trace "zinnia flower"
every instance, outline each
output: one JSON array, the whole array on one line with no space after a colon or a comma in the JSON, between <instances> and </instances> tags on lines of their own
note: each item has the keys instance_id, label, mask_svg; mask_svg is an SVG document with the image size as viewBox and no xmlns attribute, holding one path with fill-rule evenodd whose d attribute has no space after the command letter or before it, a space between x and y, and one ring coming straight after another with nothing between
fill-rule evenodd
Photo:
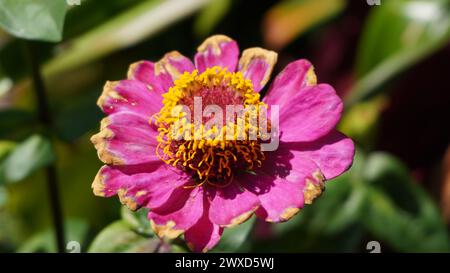
<instances>
[{"instance_id":1,"label":"zinnia flower","mask_svg":"<svg viewBox=\"0 0 450 273\"><path fill-rule=\"evenodd\" d=\"M148 217L156 234L161 237L174 238L183 234L188 246L194 251L208 251L219 242L223 229L239 225L254 215L268 222L280 222L287 221L322 193L325 181L340 175L351 166L354 154L354 143L335 129L343 109L342 101L330 85L316 83L316 76L310 61L300 60L290 63L274 80L265 97L261 101L259 93L270 79L272 70L277 60L277 53L260 48L251 48L244 51L240 59L238 45L234 40L222 35L209 37L199 48L193 63L187 58L175 51L168 53L158 62L141 61L130 66L127 79L116 82L107 82L98 101L99 106L107 116L102 120L100 132L91 138L100 159L105 165L99 171L92 185L95 195L106 197L118 195L122 203L133 211L143 207L149 208ZM215 136L211 138L177 139L169 132L178 123L192 128L196 126L186 119L186 112L173 116L173 110L178 105L184 105L195 112L195 98L201 98L204 105L217 105L223 109L228 105L242 105L246 108L253 104L271 109L274 105L279 105L279 123L268 121L268 125L279 138L278 149L264 152L262 134L258 134L256 139L238 139L235 133L231 138L223 139L226 129L237 128L238 118L229 119L221 130L214 126L205 132ZM249 134L253 127L245 126L243 134ZM200 132L198 127L187 134L193 136Z\"/></svg>"}]
</instances>

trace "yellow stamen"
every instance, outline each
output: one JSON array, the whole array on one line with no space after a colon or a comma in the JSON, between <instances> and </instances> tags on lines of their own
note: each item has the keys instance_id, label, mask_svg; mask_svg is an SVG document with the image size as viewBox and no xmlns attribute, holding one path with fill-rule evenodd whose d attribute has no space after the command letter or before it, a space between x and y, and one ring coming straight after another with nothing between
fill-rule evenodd
<instances>
[{"instance_id":1,"label":"yellow stamen","mask_svg":"<svg viewBox=\"0 0 450 273\"><path fill-rule=\"evenodd\" d=\"M261 150L259 140L249 140L248 136L255 131L260 138L258 127L249 121L259 115L259 106L267 106L260 101L260 95L254 92L252 82L244 78L242 72L228 72L226 68L212 67L200 74L195 69L192 73L185 72L163 96L163 105L160 112L151 117L151 122L157 125L159 134L157 138L158 143L156 153L164 162L180 168L191 173L198 182L195 186L199 186L205 183L222 187L232 182L234 169L253 170L256 166L260 167L265 157ZM223 90L218 95L234 99L239 98L240 102L244 108L244 116L236 118L235 122L230 122L221 128L213 126L207 130L203 124L196 126L186 119L187 113L183 112L173 115L174 108L179 105L184 105L195 97L200 96L205 92L211 90ZM173 130L185 137L183 140L176 139L172 134ZM181 123L187 130L174 126ZM243 129L237 124L245 124Z\"/></svg>"}]
</instances>

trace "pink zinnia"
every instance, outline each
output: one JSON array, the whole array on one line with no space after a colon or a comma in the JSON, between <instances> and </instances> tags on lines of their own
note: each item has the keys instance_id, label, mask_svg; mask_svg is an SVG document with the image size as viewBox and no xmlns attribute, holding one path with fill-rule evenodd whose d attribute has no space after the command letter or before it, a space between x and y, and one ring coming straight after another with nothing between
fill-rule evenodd
<instances>
[{"instance_id":1,"label":"pink zinnia","mask_svg":"<svg viewBox=\"0 0 450 273\"><path fill-rule=\"evenodd\" d=\"M251 48L244 51L240 59L237 43L226 36L217 35L209 38L198 48L194 63L176 51L167 54L158 62L141 61L130 66L127 80L107 83L97 103L107 116L102 120L100 132L91 138L97 150L99 158L106 164L99 171L92 185L96 195L106 197L118 195L122 203L133 211L145 206L150 209L148 217L156 234L161 237L174 238L183 234L188 246L194 251L208 251L219 242L223 229L241 224L254 214L261 219L270 222L280 222L287 221L322 193L325 181L340 175L351 166L354 154L354 142L335 129L343 109L342 102L331 85L317 84L312 65L304 59L290 63L275 79L262 102L259 93L268 81L277 59L277 53L260 48ZM279 147L274 151L265 151L261 149L262 140L175 140L169 134L169 129L179 117L169 117L174 105L182 104L192 108L194 97L200 97L205 102L223 107L227 105L264 105L268 107L279 105L279 123L277 127L279 131Z\"/></svg>"}]
</instances>

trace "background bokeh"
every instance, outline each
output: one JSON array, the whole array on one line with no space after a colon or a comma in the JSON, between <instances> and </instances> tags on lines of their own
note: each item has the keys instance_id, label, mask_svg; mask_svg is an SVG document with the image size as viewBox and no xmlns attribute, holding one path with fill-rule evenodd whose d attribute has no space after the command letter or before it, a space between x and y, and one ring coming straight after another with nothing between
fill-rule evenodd
<instances>
[{"instance_id":1,"label":"background bokeh","mask_svg":"<svg viewBox=\"0 0 450 273\"><path fill-rule=\"evenodd\" d=\"M145 211L132 213L122 208L116 198L106 199L92 195L91 183L101 164L89 139L98 129L102 114L95 103L106 80L119 80L124 78L129 64L142 59L157 61L166 51L177 50L187 56L194 56L197 46L209 35L219 33L228 35L238 41L240 48L259 46L277 51L280 59L273 74L279 73L287 63L300 58L309 59L315 66L319 82L331 83L344 100L346 107L339 129L355 140L357 149L354 165L348 173L327 183L326 191L317 201L287 223L273 225L251 220L236 228L227 230L216 251L287 252L368 252L367 242L379 241L383 252L450 252L449 226L450 217L450 0L380 0L381 5L368 5L379 1L327 0L91 0L79 1L51 0L0 0L0 252L56 252L47 182L48 165L56 167L66 240L80 242L82 251L105 252L130 251L140 252L187 251L182 239L164 243L155 239L145 219ZM38 117L37 102L30 74L30 54L40 62L53 123L49 126ZM50 6L44 13L35 12L36 5Z\"/></svg>"}]
</instances>

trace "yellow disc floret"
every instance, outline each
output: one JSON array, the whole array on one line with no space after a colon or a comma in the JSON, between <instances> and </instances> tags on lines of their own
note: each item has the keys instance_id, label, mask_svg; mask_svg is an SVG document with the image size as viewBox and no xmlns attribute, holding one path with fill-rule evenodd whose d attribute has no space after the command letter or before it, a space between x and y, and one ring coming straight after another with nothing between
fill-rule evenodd
<instances>
[{"instance_id":1,"label":"yellow disc floret","mask_svg":"<svg viewBox=\"0 0 450 273\"><path fill-rule=\"evenodd\" d=\"M226 68L212 67L200 74L196 69L190 73L185 72L163 96L163 108L152 118L159 129L157 154L165 162L181 169L192 175L199 185L206 183L217 186L225 186L232 181L233 175L237 172L251 171L261 165L265 155L261 150L260 141L262 137L257 120L261 107L266 107L260 100L260 95L254 91L251 81L245 78L241 72L229 72ZM227 114L225 119L216 112L209 115L204 114L209 105L214 105L219 108L219 112ZM229 115L229 105L236 111ZM200 109L196 103L199 98L201 102ZM200 113L200 119L195 117L199 109ZM190 114L194 113L194 120Z\"/></svg>"}]
</instances>

